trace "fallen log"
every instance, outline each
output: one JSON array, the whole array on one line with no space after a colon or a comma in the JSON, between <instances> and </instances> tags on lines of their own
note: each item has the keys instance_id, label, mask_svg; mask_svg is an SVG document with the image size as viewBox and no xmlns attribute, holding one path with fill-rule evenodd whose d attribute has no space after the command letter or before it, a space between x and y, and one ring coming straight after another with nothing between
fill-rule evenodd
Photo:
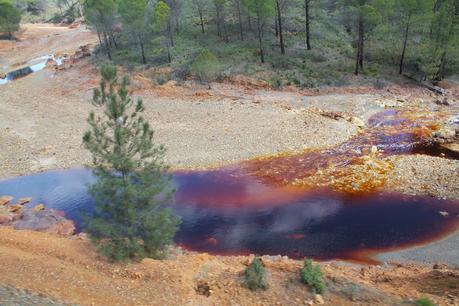
<instances>
[{"instance_id":1,"label":"fallen log","mask_svg":"<svg viewBox=\"0 0 459 306\"><path fill-rule=\"evenodd\" d=\"M441 95L445 95L446 93L444 89L437 86L432 85L428 84L425 82L418 80L414 77L404 73L403 76L415 82L419 85L428 89L433 92Z\"/></svg>"}]
</instances>

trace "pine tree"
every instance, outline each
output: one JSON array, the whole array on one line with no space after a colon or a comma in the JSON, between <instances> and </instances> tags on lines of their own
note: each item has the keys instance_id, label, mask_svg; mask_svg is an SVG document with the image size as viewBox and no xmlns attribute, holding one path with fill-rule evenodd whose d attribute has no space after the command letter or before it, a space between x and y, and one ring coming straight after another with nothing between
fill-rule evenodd
<instances>
[{"instance_id":1,"label":"pine tree","mask_svg":"<svg viewBox=\"0 0 459 306\"><path fill-rule=\"evenodd\" d=\"M246 10L249 16L255 17L257 22L257 27L259 50L260 59L261 63L265 63L264 48L263 43L266 24L268 18L275 15L275 0L243 0L242 3Z\"/></svg>"},{"instance_id":2,"label":"pine tree","mask_svg":"<svg viewBox=\"0 0 459 306\"><path fill-rule=\"evenodd\" d=\"M85 219L85 228L98 250L112 260L137 260L145 257L162 258L165 254L166 247L170 244L178 228L179 220L167 206L171 201L174 190L171 186L169 176L165 174L167 167L164 162L165 147L156 145L153 141L154 131L141 115L144 109L141 99L133 101L128 93L128 77L123 78L119 83L115 66L102 67L102 79L100 89L94 91L93 104L103 109L103 115L97 115L92 111L87 119L91 129L84 134L83 143L93 156L93 172L97 181L88 189L95 202L94 212Z\"/></svg>"}]
</instances>

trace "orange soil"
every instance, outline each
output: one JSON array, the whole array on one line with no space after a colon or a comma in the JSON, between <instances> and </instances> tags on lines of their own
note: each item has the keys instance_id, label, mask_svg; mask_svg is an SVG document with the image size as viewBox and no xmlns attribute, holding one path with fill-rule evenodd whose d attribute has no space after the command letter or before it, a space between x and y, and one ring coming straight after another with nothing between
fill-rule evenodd
<instances>
[{"instance_id":1,"label":"orange soil","mask_svg":"<svg viewBox=\"0 0 459 306\"><path fill-rule=\"evenodd\" d=\"M243 271L249 259L248 257L222 257L205 254L196 254L174 255L170 260L160 261L145 259L141 263L121 264L112 264L99 257L86 240L62 238L43 233L14 230L8 227L0 227L0 284L6 284L44 294L65 302L88 305L306 305L314 296L298 281L298 272L302 262L287 259L277 260L264 259L269 275L270 288L266 291L254 293L243 287ZM428 296L440 305L448 305L447 291L456 296L459 285L459 272L445 269L432 271L429 267L414 265L399 265L383 267L373 266L362 267L331 263L321 263L321 265L331 289L323 296L327 305L349 305L353 303L350 297L344 294L346 286L352 284L371 292L362 297L357 290L353 299L369 302L373 305L383 305L389 301L398 301ZM210 285L211 291L210 297L198 294L195 289L200 280Z\"/></svg>"}]
</instances>

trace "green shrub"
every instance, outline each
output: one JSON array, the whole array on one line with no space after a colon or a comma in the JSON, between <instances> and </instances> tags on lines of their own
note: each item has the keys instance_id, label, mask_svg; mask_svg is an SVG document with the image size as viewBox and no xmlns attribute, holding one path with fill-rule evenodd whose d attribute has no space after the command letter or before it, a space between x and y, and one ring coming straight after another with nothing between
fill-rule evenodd
<instances>
[{"instance_id":1,"label":"green shrub","mask_svg":"<svg viewBox=\"0 0 459 306\"><path fill-rule=\"evenodd\" d=\"M266 272L260 257L255 257L251 264L246 268L245 273L245 281L248 288L253 291L260 289L266 290L268 287Z\"/></svg>"},{"instance_id":2,"label":"green shrub","mask_svg":"<svg viewBox=\"0 0 459 306\"><path fill-rule=\"evenodd\" d=\"M321 294L325 292L326 286L324 278L319 265L314 265L310 259L304 259L304 267L301 269L300 274L301 282L309 286L314 293Z\"/></svg>"},{"instance_id":3,"label":"green shrub","mask_svg":"<svg viewBox=\"0 0 459 306\"><path fill-rule=\"evenodd\" d=\"M435 306L435 305L430 299L426 298L422 298L418 300L415 303L416 306Z\"/></svg>"},{"instance_id":4,"label":"green shrub","mask_svg":"<svg viewBox=\"0 0 459 306\"><path fill-rule=\"evenodd\" d=\"M219 63L217 57L207 49L203 49L197 57L194 62L192 66L192 72L203 82L208 84L212 81L216 79L217 76Z\"/></svg>"}]
</instances>

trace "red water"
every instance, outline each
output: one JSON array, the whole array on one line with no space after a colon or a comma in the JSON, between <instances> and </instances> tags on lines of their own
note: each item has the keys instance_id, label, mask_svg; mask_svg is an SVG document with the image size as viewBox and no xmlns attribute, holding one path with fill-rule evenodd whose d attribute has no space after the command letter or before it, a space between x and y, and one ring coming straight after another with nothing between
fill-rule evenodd
<instances>
[{"instance_id":1,"label":"red water","mask_svg":"<svg viewBox=\"0 0 459 306\"><path fill-rule=\"evenodd\" d=\"M442 154L433 144L431 135L438 127L437 122L448 114L415 112L401 112L389 110L369 118L370 127L346 142L333 148L250 160L236 165L201 171L178 171L173 173L173 180L177 190L173 207L183 221L175 242L189 249L217 254L250 254L287 255L294 258L311 257L317 259L344 259L354 261L372 262L371 255L377 252L409 247L437 240L457 230L459 226L459 202L442 200L426 196L410 196L381 191L393 165L384 160L389 155L421 153L434 155ZM90 212L95 204L87 194L86 185L95 181L89 170L64 170L26 176L0 182L0 194L10 194L17 197L30 196L34 198L32 205L40 202L49 207L65 211L67 217L78 221L79 210Z\"/></svg>"}]
</instances>

